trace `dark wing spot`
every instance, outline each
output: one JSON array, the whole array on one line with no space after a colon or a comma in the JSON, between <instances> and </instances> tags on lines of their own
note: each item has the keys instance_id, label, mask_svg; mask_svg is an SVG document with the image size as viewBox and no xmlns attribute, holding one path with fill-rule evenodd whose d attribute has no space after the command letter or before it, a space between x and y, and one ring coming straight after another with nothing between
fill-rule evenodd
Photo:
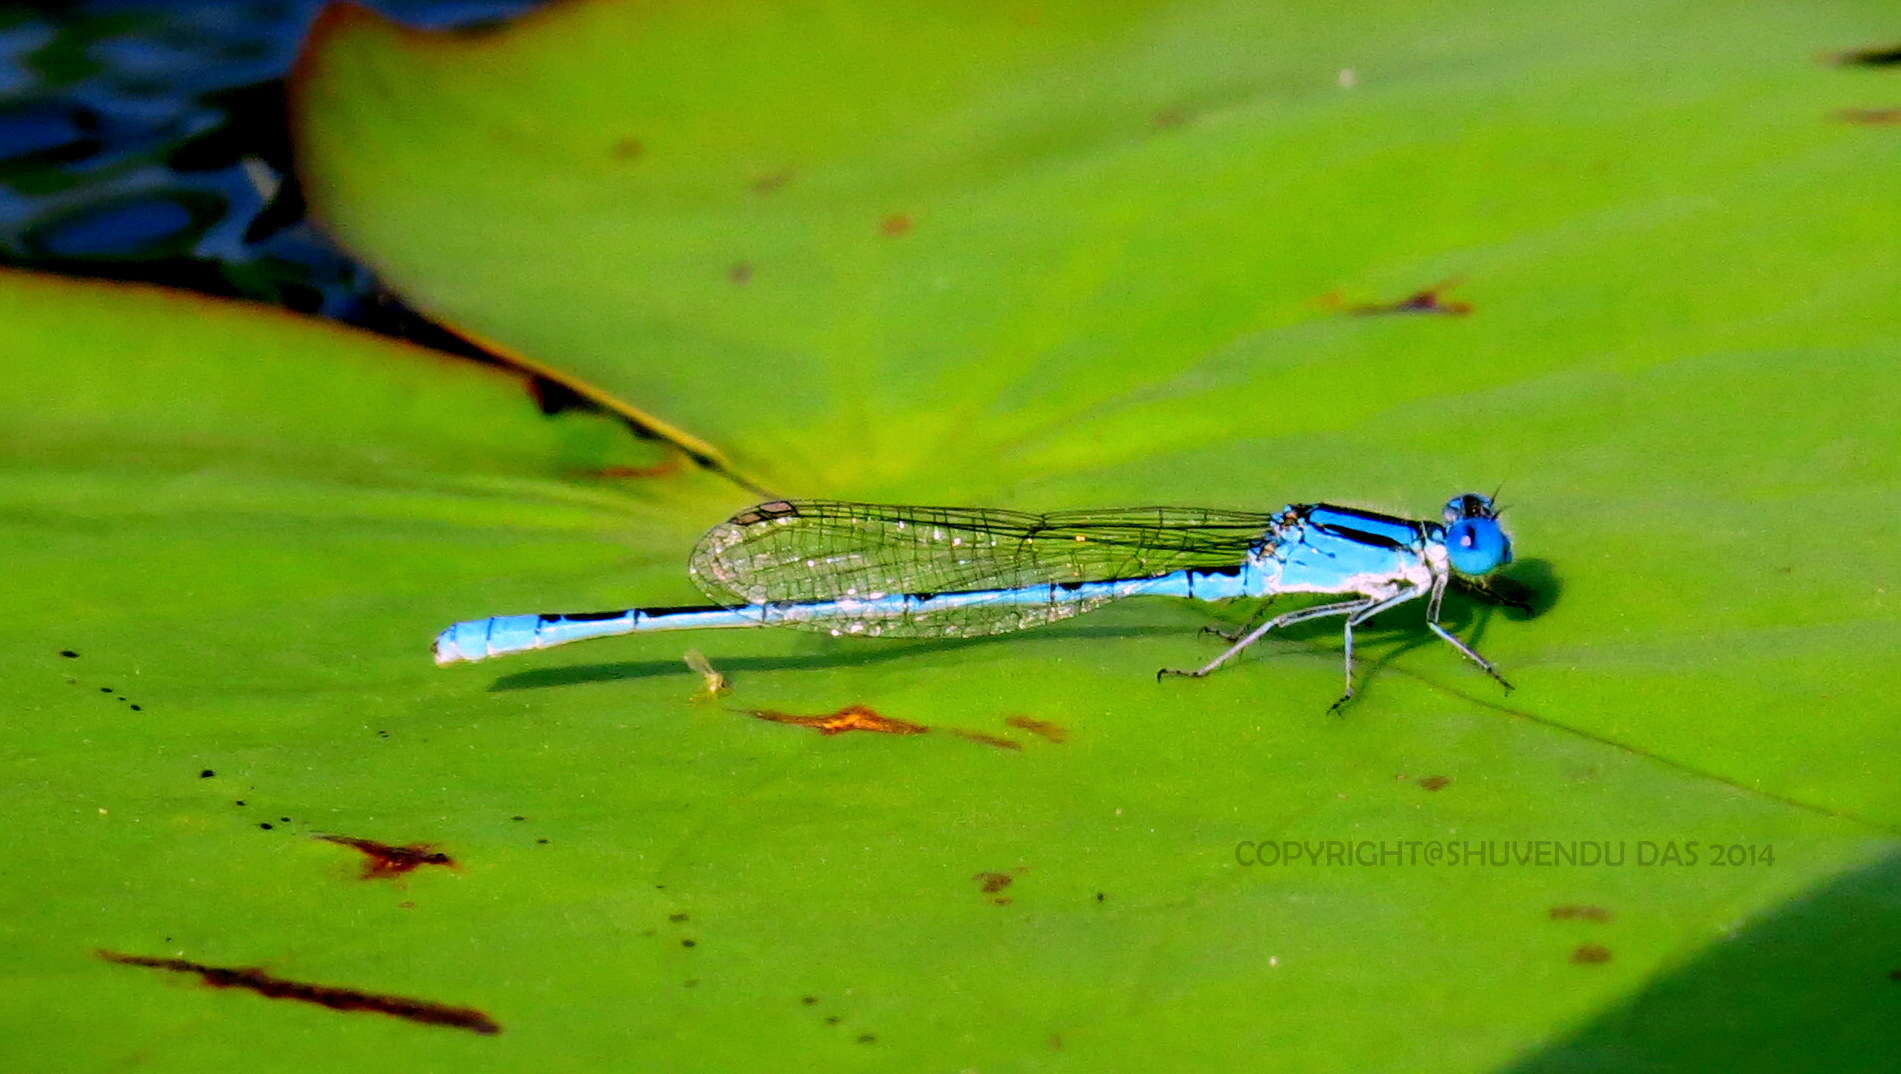
<instances>
[{"instance_id":1,"label":"dark wing spot","mask_svg":"<svg viewBox=\"0 0 1901 1074\"><path fill-rule=\"evenodd\" d=\"M791 502L781 500L764 503L737 514L730 519L731 524L746 526L781 518L798 517L800 512Z\"/></svg>"}]
</instances>

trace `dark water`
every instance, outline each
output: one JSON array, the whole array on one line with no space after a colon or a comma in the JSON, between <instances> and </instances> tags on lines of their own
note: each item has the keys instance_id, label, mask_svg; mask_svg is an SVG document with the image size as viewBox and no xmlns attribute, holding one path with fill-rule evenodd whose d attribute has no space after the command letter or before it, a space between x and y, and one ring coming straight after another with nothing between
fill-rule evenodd
<instances>
[{"instance_id":1,"label":"dark water","mask_svg":"<svg viewBox=\"0 0 1901 1074\"><path fill-rule=\"evenodd\" d=\"M284 110L284 77L322 0L74 0L27 3L0 1L0 263L46 271L151 282L268 302L443 346L449 342L379 288L373 277L308 224L293 181ZM497 22L536 6L539 0L374 0L366 5L414 26L469 28Z\"/></svg>"}]
</instances>

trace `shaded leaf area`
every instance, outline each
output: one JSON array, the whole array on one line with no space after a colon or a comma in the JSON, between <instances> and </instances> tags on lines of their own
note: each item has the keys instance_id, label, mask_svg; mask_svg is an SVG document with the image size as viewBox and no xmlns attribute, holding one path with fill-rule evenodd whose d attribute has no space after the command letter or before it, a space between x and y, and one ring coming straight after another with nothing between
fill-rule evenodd
<instances>
[{"instance_id":1,"label":"shaded leaf area","mask_svg":"<svg viewBox=\"0 0 1901 1074\"><path fill-rule=\"evenodd\" d=\"M1840 877L1763 918L1727 929L1709 949L1560 1041L1508 1069L1517 1074L1536 1074L1613 1069L1656 1071L1745 1070L1876 1070L1901 1048L1901 1029L1890 1015L1894 991L1901 987L1901 958L1896 958L1893 939L1901 930L1901 863L1891 854Z\"/></svg>"},{"instance_id":2,"label":"shaded leaf area","mask_svg":"<svg viewBox=\"0 0 1901 1074\"><path fill-rule=\"evenodd\" d=\"M1189 691L1156 686L1148 669L1197 649L1202 612L1166 602L1110 609L1074 625L989 641L854 647L833 639L746 633L694 636L733 692L715 703L670 637L439 672L426 643L442 622L484 612L686 598L680 560L697 527L743 503L728 487L685 471L630 485L573 476L617 463L618 432L597 418L544 418L500 375L277 316L144 292L2 277L0 313L17 330L0 478L0 525L17 569L1 640L10 743L1 770L18 823L2 911L20 928L0 1006L9 1058L61 1055L161 1069L543 1068L643 1063L734 1068L792 1048L826 1066L1129 1069L1190 1062L1228 1068L1268 1054L1289 1068L1491 1067L1557 1036L1695 954L1719 929L1772 909L1891 844L1876 830L1565 731L1495 698L1447 653L1402 651L1413 630L1376 632L1368 698L1344 720L1322 715L1338 674L1331 636L1316 630ZM93 951L476 1009L507 1032L487 1037L355 1014L105 964ZM1513 699L1571 697L1587 683L1533 669L1598 575L1579 570L1550 610L1528 619L1461 602L1459 627L1540 677ZM821 734L748 714L854 711L1016 742L996 750L954 734ZM324 835L339 834L451 856L457 865L370 881ZM1639 850L1695 841L1773 846L1775 862L1720 869ZM1622 865L1558 864L1553 846L1624 846ZM1646 726L1688 719L1663 700L1640 700ZM1567 906L1603 907L1607 920L1552 913Z\"/></svg>"},{"instance_id":3,"label":"shaded leaf area","mask_svg":"<svg viewBox=\"0 0 1901 1074\"><path fill-rule=\"evenodd\" d=\"M954 15L926 3L685 7L591 1L542 12L511 33L475 42L407 33L344 5L321 22L293 84L300 160L314 214L424 309L576 377L724 451L739 469L784 495L971 502L1054 476L1111 470L1152 455L1247 436L1364 433L1388 410L1570 371L1638 376L1686 356L1855 346L1889 327L1893 214L1882 213L1893 144L1832 116L1865 100L1871 74L1817 63L1815 55L1886 31L1879 4L1615 3L1560 15L1531 3L1255 4L962 4ZM1322 495L1392 496L1345 462L1312 490L1270 457L1268 480L1195 490L1269 500ZM1402 307L1450 280L1465 316L1350 317L1349 309ZM1142 489L1137 503L1184 496L1173 484Z\"/></svg>"}]
</instances>

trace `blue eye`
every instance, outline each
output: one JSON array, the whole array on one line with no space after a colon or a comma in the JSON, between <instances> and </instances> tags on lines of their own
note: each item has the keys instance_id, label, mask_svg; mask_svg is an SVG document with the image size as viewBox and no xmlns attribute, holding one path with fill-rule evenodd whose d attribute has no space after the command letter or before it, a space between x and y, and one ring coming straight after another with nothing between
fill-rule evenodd
<instances>
[{"instance_id":1,"label":"blue eye","mask_svg":"<svg viewBox=\"0 0 1901 1074\"><path fill-rule=\"evenodd\" d=\"M1512 560L1510 541L1496 521L1487 517L1473 517L1458 521L1447 527L1445 534L1445 545L1451 566L1462 575L1485 575Z\"/></svg>"}]
</instances>

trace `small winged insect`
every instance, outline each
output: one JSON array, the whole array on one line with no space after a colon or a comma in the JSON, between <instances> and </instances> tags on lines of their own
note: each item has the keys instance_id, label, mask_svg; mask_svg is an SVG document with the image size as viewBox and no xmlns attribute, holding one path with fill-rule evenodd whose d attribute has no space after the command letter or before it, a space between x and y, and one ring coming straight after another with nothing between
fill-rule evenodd
<instances>
[{"instance_id":1,"label":"small winged insect","mask_svg":"<svg viewBox=\"0 0 1901 1074\"><path fill-rule=\"evenodd\" d=\"M1448 500L1441 521L1419 521L1328 504L1292 504L1270 514L1164 507L1030 514L1004 510L779 500L748 508L707 532L691 553L688 572L713 605L641 608L594 613L509 615L458 623L441 632L433 645L437 664L471 661L593 638L664 630L783 626L840 636L958 638L1011 632L1067 619L1126 597L1161 596L1213 601L1307 593L1341 598L1267 618L1230 637L1231 646L1199 668L1157 673L1198 677L1212 673L1276 628L1327 616L1344 619L1346 689L1335 708L1353 697L1353 628L1398 605L1425 597L1427 628L1509 689L1492 665L1439 623L1443 594L1455 580L1468 586L1512 560L1512 548L1491 498L1470 492ZM688 660L715 690L717 673Z\"/></svg>"},{"instance_id":2,"label":"small winged insect","mask_svg":"<svg viewBox=\"0 0 1901 1074\"><path fill-rule=\"evenodd\" d=\"M694 700L710 700L730 691L731 687L726 677L716 669L712 665L703 653L696 649L689 649L683 655L683 660L689 669L701 677L703 690L694 696Z\"/></svg>"}]
</instances>

